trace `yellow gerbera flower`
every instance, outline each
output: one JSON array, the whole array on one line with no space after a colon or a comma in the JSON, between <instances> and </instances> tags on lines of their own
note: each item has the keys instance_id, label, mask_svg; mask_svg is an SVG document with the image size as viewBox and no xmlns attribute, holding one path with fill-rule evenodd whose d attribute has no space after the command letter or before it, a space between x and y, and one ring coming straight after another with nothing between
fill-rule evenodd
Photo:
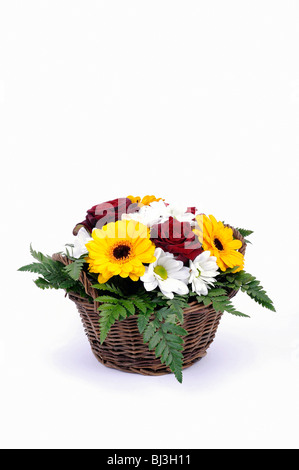
<instances>
[{"instance_id":1,"label":"yellow gerbera flower","mask_svg":"<svg viewBox=\"0 0 299 470\"><path fill-rule=\"evenodd\" d=\"M94 229L92 233L93 240L86 244L88 255L89 270L95 273L99 273L98 279L99 283L105 283L113 276L118 275L124 278L129 277L136 282L145 272L145 267L143 263L152 263L156 259L154 255L155 247L154 243L150 239L150 230L144 225L133 220L124 220L115 222L109 223L101 229Z\"/></svg>"},{"instance_id":2,"label":"yellow gerbera flower","mask_svg":"<svg viewBox=\"0 0 299 470\"><path fill-rule=\"evenodd\" d=\"M155 201L159 201L163 198L157 198L153 195L149 196L150 195L145 196L141 199L139 196L135 197L130 195L126 197L131 200L132 203L136 203L141 207L145 205L149 205L151 203Z\"/></svg>"},{"instance_id":3,"label":"yellow gerbera flower","mask_svg":"<svg viewBox=\"0 0 299 470\"><path fill-rule=\"evenodd\" d=\"M241 271L244 266L244 255L236 250L242 248L242 241L233 238L233 231L230 227L225 227L221 221L217 221L211 214L208 218L206 215L198 215L196 219L200 230L194 229L194 233L198 236L199 240L202 244L204 251L210 251L211 255L216 257L218 266L222 271L226 271L226 269L231 268L238 267L235 272Z\"/></svg>"}]
</instances>

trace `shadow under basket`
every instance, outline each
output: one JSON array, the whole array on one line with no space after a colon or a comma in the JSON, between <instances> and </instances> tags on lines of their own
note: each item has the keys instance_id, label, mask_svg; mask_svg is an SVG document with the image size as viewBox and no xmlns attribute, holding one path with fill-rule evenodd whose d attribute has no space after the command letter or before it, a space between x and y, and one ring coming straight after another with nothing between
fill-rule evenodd
<instances>
[{"instance_id":1,"label":"shadow under basket","mask_svg":"<svg viewBox=\"0 0 299 470\"><path fill-rule=\"evenodd\" d=\"M161 364L160 359L155 357L155 353L148 350L148 345L143 343L143 338L138 329L136 314L121 321L116 321L103 344L100 343L99 315L97 302L92 303L76 294L68 293L69 297L76 305L79 312L93 353L99 362L108 367L123 371L147 375L163 375L171 372L168 366ZM205 356L209 347L214 340L222 314L221 312L216 312L212 306L206 306L193 301L184 312L184 322L183 327L189 333L184 337L183 368L187 368ZM84 286L86 293L94 299L100 295L92 286L86 275L83 271L79 280ZM60 254L55 254L52 258L67 265L71 262L68 258ZM239 251L245 253L246 245L242 236L237 230L233 229L235 238L239 239L244 243ZM229 298L234 297L238 291L230 291Z\"/></svg>"}]
</instances>

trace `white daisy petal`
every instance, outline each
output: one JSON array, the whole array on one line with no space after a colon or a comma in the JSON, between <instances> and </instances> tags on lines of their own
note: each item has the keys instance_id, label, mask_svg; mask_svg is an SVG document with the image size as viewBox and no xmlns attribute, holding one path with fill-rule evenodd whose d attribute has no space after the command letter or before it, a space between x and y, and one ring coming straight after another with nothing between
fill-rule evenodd
<instances>
[{"instance_id":1,"label":"white daisy petal","mask_svg":"<svg viewBox=\"0 0 299 470\"><path fill-rule=\"evenodd\" d=\"M75 238L73 245L75 246L71 247L67 247L69 252L73 257L77 259L81 257L83 255L88 253L88 251L85 245L90 241L92 240L89 233L87 231L84 227L81 227L76 237Z\"/></svg>"},{"instance_id":2,"label":"white daisy petal","mask_svg":"<svg viewBox=\"0 0 299 470\"><path fill-rule=\"evenodd\" d=\"M208 295L208 288L214 285L216 276L219 274L218 268L215 257L211 257L209 251L206 251L197 256L194 261L190 261L190 268L191 274L188 282L192 284L192 291L200 295Z\"/></svg>"},{"instance_id":3,"label":"white daisy petal","mask_svg":"<svg viewBox=\"0 0 299 470\"><path fill-rule=\"evenodd\" d=\"M174 298L174 294L172 292L164 291L160 286L160 289L162 293L164 296L170 298L168 299L172 299Z\"/></svg>"},{"instance_id":4,"label":"white daisy petal","mask_svg":"<svg viewBox=\"0 0 299 470\"><path fill-rule=\"evenodd\" d=\"M153 272L152 272L148 270L149 271L146 271L144 275L141 277L140 278L144 283L151 282L154 278L155 280L154 274L153 276Z\"/></svg>"},{"instance_id":5,"label":"white daisy petal","mask_svg":"<svg viewBox=\"0 0 299 470\"><path fill-rule=\"evenodd\" d=\"M184 266L181 270L174 272L168 274L171 274L172 278L181 280L186 279L186 280L188 279L190 274L189 272L189 268L185 267Z\"/></svg>"},{"instance_id":6,"label":"white daisy petal","mask_svg":"<svg viewBox=\"0 0 299 470\"><path fill-rule=\"evenodd\" d=\"M158 283L156 279L153 279L155 280L149 282L145 282L144 285L145 290L150 291L154 290L158 285Z\"/></svg>"}]
</instances>

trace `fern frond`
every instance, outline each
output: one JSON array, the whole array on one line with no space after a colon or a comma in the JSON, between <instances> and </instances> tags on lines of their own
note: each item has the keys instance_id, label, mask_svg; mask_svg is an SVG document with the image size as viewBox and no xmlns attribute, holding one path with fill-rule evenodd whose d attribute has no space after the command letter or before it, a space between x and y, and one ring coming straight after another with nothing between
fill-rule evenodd
<instances>
[{"instance_id":1,"label":"fern frond","mask_svg":"<svg viewBox=\"0 0 299 470\"><path fill-rule=\"evenodd\" d=\"M151 314L152 313L148 312L145 314L139 314L138 316L137 323L140 334L142 334L146 328L150 320Z\"/></svg>"},{"instance_id":2,"label":"fern frond","mask_svg":"<svg viewBox=\"0 0 299 470\"><path fill-rule=\"evenodd\" d=\"M120 299L120 303L125 307L129 315L134 315L136 310L133 301L132 301L128 299Z\"/></svg>"},{"instance_id":3,"label":"fern frond","mask_svg":"<svg viewBox=\"0 0 299 470\"><path fill-rule=\"evenodd\" d=\"M241 228L237 228L236 231L237 229L244 238L248 236L249 236L254 233L252 230L245 229Z\"/></svg>"},{"instance_id":4,"label":"fern frond","mask_svg":"<svg viewBox=\"0 0 299 470\"><path fill-rule=\"evenodd\" d=\"M92 287L98 290L100 290L108 292L113 293L121 297L125 296L124 295L120 288L111 283L107 282L108 283L100 284L94 284Z\"/></svg>"},{"instance_id":5,"label":"fern frond","mask_svg":"<svg viewBox=\"0 0 299 470\"><path fill-rule=\"evenodd\" d=\"M45 289L49 289L53 287L49 284L48 280L47 282L44 278L39 277L38 279L34 280L34 282L36 285L38 287L44 290Z\"/></svg>"},{"instance_id":6,"label":"fern frond","mask_svg":"<svg viewBox=\"0 0 299 470\"><path fill-rule=\"evenodd\" d=\"M101 295L103 296L98 296L95 300L95 301L103 303L113 303L117 304L119 303L119 299L116 298L108 295Z\"/></svg>"},{"instance_id":7,"label":"fern frond","mask_svg":"<svg viewBox=\"0 0 299 470\"><path fill-rule=\"evenodd\" d=\"M167 303L169 306L169 312L167 313L175 315L178 321L182 324L183 324L184 320L184 309L188 308L188 298L180 297L176 296L172 299L167 301Z\"/></svg>"},{"instance_id":8,"label":"fern frond","mask_svg":"<svg viewBox=\"0 0 299 470\"><path fill-rule=\"evenodd\" d=\"M235 290L241 289L242 292L244 292L251 298L264 307L272 311L276 311L272 301L269 297L264 289L261 285L257 278L250 274L244 271L239 272L234 274L230 274L227 278L232 284Z\"/></svg>"},{"instance_id":9,"label":"fern frond","mask_svg":"<svg viewBox=\"0 0 299 470\"><path fill-rule=\"evenodd\" d=\"M85 259L83 258L79 258L72 262L68 265L64 267L65 272L74 280L77 281L79 278L85 262Z\"/></svg>"},{"instance_id":10,"label":"fern frond","mask_svg":"<svg viewBox=\"0 0 299 470\"><path fill-rule=\"evenodd\" d=\"M212 304L214 309L218 312L219 311L223 313L225 311L234 315L242 317L247 317L249 316L237 310L236 310L224 289L211 289L206 296L198 296L197 299L199 303L204 303L205 306L208 306ZM214 290L214 295L212 294Z\"/></svg>"},{"instance_id":11,"label":"fern frond","mask_svg":"<svg viewBox=\"0 0 299 470\"><path fill-rule=\"evenodd\" d=\"M163 322L156 317L153 321L149 321L148 317L143 316L143 320L139 320L139 330L143 335L144 343L148 343L149 350L155 350L155 356L160 359L162 364L166 364L174 374L178 381L182 384L183 350L183 340L181 336L186 335L188 332L181 327L173 323Z\"/></svg>"},{"instance_id":12,"label":"fern frond","mask_svg":"<svg viewBox=\"0 0 299 470\"><path fill-rule=\"evenodd\" d=\"M100 341L102 344L105 340L112 326L115 322L121 318L126 318L127 314L125 308L118 304L114 305L115 304L104 304L99 307L100 313L99 326L100 324Z\"/></svg>"},{"instance_id":13,"label":"fern frond","mask_svg":"<svg viewBox=\"0 0 299 470\"><path fill-rule=\"evenodd\" d=\"M36 252L32 247L32 243L30 246L30 252L33 258L42 263L52 262L52 258L47 255L42 254L41 252Z\"/></svg>"},{"instance_id":14,"label":"fern frond","mask_svg":"<svg viewBox=\"0 0 299 470\"><path fill-rule=\"evenodd\" d=\"M44 275L48 273L47 269L43 264L39 263L31 263L31 264L24 266L18 269L18 271L25 272L29 272L37 274Z\"/></svg>"}]
</instances>

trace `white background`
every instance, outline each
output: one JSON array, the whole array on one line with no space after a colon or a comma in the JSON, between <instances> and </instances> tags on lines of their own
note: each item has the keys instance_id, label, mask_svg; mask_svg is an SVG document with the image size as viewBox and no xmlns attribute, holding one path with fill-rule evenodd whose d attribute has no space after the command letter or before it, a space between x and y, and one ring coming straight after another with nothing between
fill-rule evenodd
<instances>
[{"instance_id":1,"label":"white background","mask_svg":"<svg viewBox=\"0 0 299 470\"><path fill-rule=\"evenodd\" d=\"M153 1L0 0L0 97L1 217L0 445L4 448L287 448L298 447L299 339L298 278L298 240L299 60L299 3L295 1ZM206 358L184 372L183 386L177 383L173 376L149 377L127 374L103 367L93 356L74 304L64 297L63 292L37 290L31 274L16 272L19 267L30 262L29 245L51 255L73 240L72 228L92 205L129 194L162 196L169 202L193 205L223 221L255 231L246 255L246 269L259 278L276 305L277 314L266 310L240 293L234 304L252 317L244 320L225 314Z\"/></svg>"}]
</instances>

